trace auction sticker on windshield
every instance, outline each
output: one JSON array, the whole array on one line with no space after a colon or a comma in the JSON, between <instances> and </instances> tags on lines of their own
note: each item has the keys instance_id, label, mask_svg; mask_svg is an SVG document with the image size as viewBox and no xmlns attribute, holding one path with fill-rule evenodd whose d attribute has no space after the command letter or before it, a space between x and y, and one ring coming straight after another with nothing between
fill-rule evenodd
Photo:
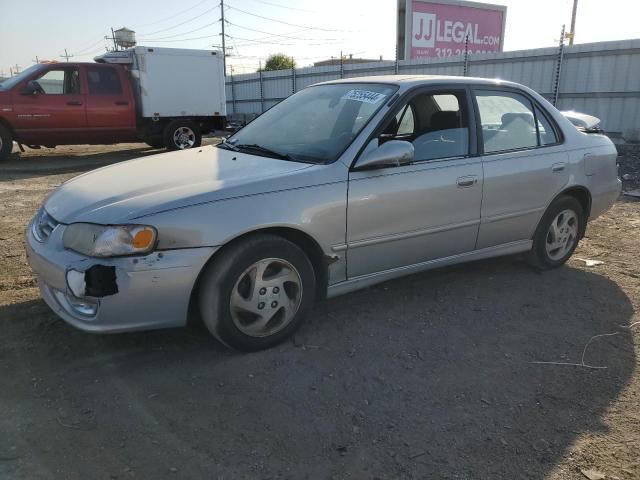
<instances>
[{"instance_id":1,"label":"auction sticker on windshield","mask_svg":"<svg viewBox=\"0 0 640 480\"><path fill-rule=\"evenodd\" d=\"M352 89L343 95L342 99L348 100L352 100L367 103L373 104L377 103L386 97L386 95L381 93L371 91L356 89Z\"/></svg>"}]
</instances>

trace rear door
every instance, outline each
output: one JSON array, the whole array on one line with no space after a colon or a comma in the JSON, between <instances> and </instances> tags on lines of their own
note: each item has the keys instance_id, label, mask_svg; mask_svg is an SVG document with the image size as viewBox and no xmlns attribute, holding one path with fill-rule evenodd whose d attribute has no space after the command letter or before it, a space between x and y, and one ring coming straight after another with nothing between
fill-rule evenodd
<instances>
[{"instance_id":1,"label":"rear door","mask_svg":"<svg viewBox=\"0 0 640 480\"><path fill-rule=\"evenodd\" d=\"M88 128L92 137L98 137L106 142L114 142L123 140L122 136L131 136L135 134L136 124L135 107L134 102L126 73L122 68L108 65L95 64L84 66L87 89L86 106Z\"/></svg>"},{"instance_id":2,"label":"rear door","mask_svg":"<svg viewBox=\"0 0 640 480\"><path fill-rule=\"evenodd\" d=\"M562 143L560 131L544 112L543 108L522 92L503 89L476 89L475 96L481 128L480 147L483 152L484 189L477 249L531 239L538 222L550 202L564 187L569 180L568 156Z\"/></svg>"},{"instance_id":3,"label":"rear door","mask_svg":"<svg viewBox=\"0 0 640 480\"><path fill-rule=\"evenodd\" d=\"M29 80L35 80L39 86L38 92L28 94L22 94L27 82L22 87L13 90L13 99L15 118L14 128L19 139L25 143L34 144L54 144L73 143L86 132L87 124L85 105L85 95L81 88L79 66L63 66L48 68Z\"/></svg>"}]
</instances>

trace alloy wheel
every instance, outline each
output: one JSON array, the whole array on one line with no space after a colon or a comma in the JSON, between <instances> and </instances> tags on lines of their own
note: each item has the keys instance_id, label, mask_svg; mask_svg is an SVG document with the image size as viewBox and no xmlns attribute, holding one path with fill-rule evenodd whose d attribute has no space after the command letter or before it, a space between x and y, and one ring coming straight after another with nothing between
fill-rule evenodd
<instances>
[{"instance_id":1,"label":"alloy wheel","mask_svg":"<svg viewBox=\"0 0 640 480\"><path fill-rule=\"evenodd\" d=\"M276 258L267 258L254 263L241 274L235 283L230 298L230 313L235 326L244 334L254 337L264 337L272 335L284 329L294 318L300 306L302 298L302 281L300 275L294 266L285 260Z\"/></svg>"},{"instance_id":2,"label":"alloy wheel","mask_svg":"<svg viewBox=\"0 0 640 480\"><path fill-rule=\"evenodd\" d=\"M546 238L546 252L550 259L554 261L558 261L564 258L574 247L578 240L579 222L577 214L572 210L568 209L560 212L551 223Z\"/></svg>"},{"instance_id":3,"label":"alloy wheel","mask_svg":"<svg viewBox=\"0 0 640 480\"><path fill-rule=\"evenodd\" d=\"M175 144L178 149L186 149L191 148L194 146L196 139L195 133L191 128L182 126L178 128L174 131L173 138Z\"/></svg>"}]
</instances>

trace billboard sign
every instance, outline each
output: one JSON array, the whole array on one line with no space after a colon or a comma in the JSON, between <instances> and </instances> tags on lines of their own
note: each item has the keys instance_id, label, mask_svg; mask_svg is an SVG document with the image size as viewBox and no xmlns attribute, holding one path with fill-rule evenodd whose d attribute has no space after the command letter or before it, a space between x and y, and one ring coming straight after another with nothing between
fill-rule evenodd
<instances>
[{"instance_id":1,"label":"billboard sign","mask_svg":"<svg viewBox=\"0 0 640 480\"><path fill-rule=\"evenodd\" d=\"M504 29L506 18L506 7L502 6L472 2L449 0L406 0L405 10L404 40L405 44L404 59L416 59L457 56L464 53L466 41L470 53L502 52L503 48Z\"/></svg>"}]
</instances>

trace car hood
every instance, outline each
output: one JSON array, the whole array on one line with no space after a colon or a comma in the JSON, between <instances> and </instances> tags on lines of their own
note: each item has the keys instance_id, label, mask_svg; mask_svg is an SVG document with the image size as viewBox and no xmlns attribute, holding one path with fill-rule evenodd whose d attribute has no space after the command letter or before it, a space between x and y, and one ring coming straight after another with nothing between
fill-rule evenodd
<instances>
[{"instance_id":1,"label":"car hood","mask_svg":"<svg viewBox=\"0 0 640 480\"><path fill-rule=\"evenodd\" d=\"M63 184L46 200L45 209L60 223L87 222L106 224L126 222L136 218L167 210L240 196L263 193L290 187L286 179L295 172L313 167L312 165L234 152L211 146L191 150L161 154L128 161L95 170L76 177Z\"/></svg>"}]
</instances>

